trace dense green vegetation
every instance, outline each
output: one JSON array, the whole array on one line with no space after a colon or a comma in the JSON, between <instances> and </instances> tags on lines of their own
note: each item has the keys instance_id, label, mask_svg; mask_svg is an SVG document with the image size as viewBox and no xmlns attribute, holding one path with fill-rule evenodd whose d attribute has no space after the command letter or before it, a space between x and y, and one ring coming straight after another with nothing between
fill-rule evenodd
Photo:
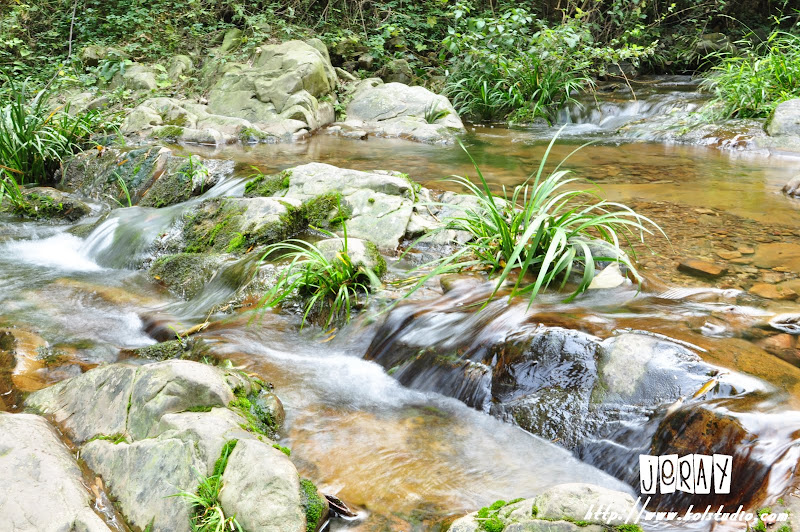
<instances>
[{"instance_id":1,"label":"dense green vegetation","mask_svg":"<svg viewBox=\"0 0 800 532\"><path fill-rule=\"evenodd\" d=\"M426 0L421 2L330 0L253 1L191 0L46 0L39 2L0 0L0 68L19 80L29 77L41 84L55 75L57 87L106 85L133 61L153 62L160 68L159 90L167 94L192 92L198 80L189 75L170 78L164 66L168 57L181 53L206 57L210 48L219 46L227 29L241 29L243 38L229 51L233 57L247 55L263 42L316 36L328 45L334 63L367 75L396 60L402 60L419 82L447 92L460 112L471 120L552 121L558 109L572 100L578 90L591 88L596 77L629 71L686 72L712 68L716 74L708 84L725 104L719 115L764 116L773 101L798 92L788 79L780 78L748 102L745 93L778 72L778 60L794 56L796 34L790 34L797 20L796 6L788 0L759 0L751 2L731 2L727 0L532 0L524 3L488 0ZM85 65L78 52L91 44L112 47ZM122 101L131 95L118 87L112 97ZM736 70L737 62L745 62L745 68ZM0 81L0 92L10 88Z\"/></svg>"}]
</instances>

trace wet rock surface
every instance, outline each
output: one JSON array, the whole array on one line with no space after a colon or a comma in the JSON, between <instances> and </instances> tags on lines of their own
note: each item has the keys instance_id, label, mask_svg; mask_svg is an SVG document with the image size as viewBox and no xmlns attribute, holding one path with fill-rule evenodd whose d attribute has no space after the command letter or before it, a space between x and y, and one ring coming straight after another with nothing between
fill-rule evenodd
<instances>
[{"instance_id":1,"label":"wet rock surface","mask_svg":"<svg viewBox=\"0 0 800 532\"><path fill-rule=\"evenodd\" d=\"M230 175L234 169L231 161L211 160L202 160L194 156L190 158L177 156L169 148L150 146L126 151L115 148L100 148L83 152L66 163L58 186L62 190L76 194L110 208L125 207L136 205L152 207L164 207L185 201L210 189L221 179Z\"/></svg>"}]
</instances>

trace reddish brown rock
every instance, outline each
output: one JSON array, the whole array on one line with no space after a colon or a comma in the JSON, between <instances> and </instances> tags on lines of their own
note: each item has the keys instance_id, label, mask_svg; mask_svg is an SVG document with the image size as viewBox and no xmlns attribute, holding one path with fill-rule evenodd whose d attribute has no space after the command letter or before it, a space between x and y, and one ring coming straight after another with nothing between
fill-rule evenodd
<instances>
[{"instance_id":1,"label":"reddish brown rock","mask_svg":"<svg viewBox=\"0 0 800 532\"><path fill-rule=\"evenodd\" d=\"M738 251L734 251L720 250L715 253L721 258L725 260L730 260L740 258L742 255L742 253Z\"/></svg>"},{"instance_id":2,"label":"reddish brown rock","mask_svg":"<svg viewBox=\"0 0 800 532\"><path fill-rule=\"evenodd\" d=\"M688 259L681 262L678 266L678 270L685 273L696 276L710 278L716 278L722 275L726 272L725 268L710 262L704 261L697 259Z\"/></svg>"},{"instance_id":3,"label":"reddish brown rock","mask_svg":"<svg viewBox=\"0 0 800 532\"><path fill-rule=\"evenodd\" d=\"M800 244L779 242L765 244L759 245L754 256L754 263L758 268L770 269L778 267L782 267L787 268L791 271L800 273Z\"/></svg>"}]
</instances>

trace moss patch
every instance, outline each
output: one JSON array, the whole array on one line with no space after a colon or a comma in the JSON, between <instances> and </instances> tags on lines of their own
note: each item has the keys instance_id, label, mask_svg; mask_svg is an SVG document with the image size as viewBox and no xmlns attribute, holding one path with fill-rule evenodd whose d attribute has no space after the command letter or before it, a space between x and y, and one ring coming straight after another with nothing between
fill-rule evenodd
<instances>
[{"instance_id":1,"label":"moss patch","mask_svg":"<svg viewBox=\"0 0 800 532\"><path fill-rule=\"evenodd\" d=\"M172 359L181 359L190 357L193 342L190 340L179 340L175 340L167 341L136 349L132 351L134 355L143 358L160 361Z\"/></svg>"},{"instance_id":2,"label":"moss patch","mask_svg":"<svg viewBox=\"0 0 800 532\"><path fill-rule=\"evenodd\" d=\"M204 203L194 212L185 216L185 222L183 234L186 242L186 252L197 253L212 250L226 250L231 240L235 234L236 224L232 223L233 218L242 214L245 208L232 202L217 198Z\"/></svg>"},{"instance_id":3,"label":"moss patch","mask_svg":"<svg viewBox=\"0 0 800 532\"><path fill-rule=\"evenodd\" d=\"M322 517L325 507L324 502L320 496L316 487L313 482L307 479L300 479L300 492L302 499L302 503L305 510L307 523L306 528L306 532L315 532Z\"/></svg>"},{"instance_id":4,"label":"moss patch","mask_svg":"<svg viewBox=\"0 0 800 532\"><path fill-rule=\"evenodd\" d=\"M99 440L109 441L115 444L128 443L127 439L125 435L120 433L116 433L118 434L106 435L102 434L94 436L88 440L89 442Z\"/></svg>"},{"instance_id":5,"label":"moss patch","mask_svg":"<svg viewBox=\"0 0 800 532\"><path fill-rule=\"evenodd\" d=\"M270 175L266 175L260 172L253 175L251 180L246 183L245 188L245 197L267 197L272 196L278 192L289 188L292 173L289 169L278 174Z\"/></svg>"},{"instance_id":6,"label":"moss patch","mask_svg":"<svg viewBox=\"0 0 800 532\"><path fill-rule=\"evenodd\" d=\"M246 424L242 426L245 430L266 436L270 438L275 438L279 428L278 424L261 399L260 395L267 392L262 389L248 393L241 388L235 391L236 397L228 406L238 412L247 420Z\"/></svg>"},{"instance_id":7,"label":"moss patch","mask_svg":"<svg viewBox=\"0 0 800 532\"><path fill-rule=\"evenodd\" d=\"M335 227L340 225L351 217L353 210L343 199L339 192L323 194L315 197L307 201L302 205L301 212L303 220L306 225L324 229Z\"/></svg>"}]
</instances>

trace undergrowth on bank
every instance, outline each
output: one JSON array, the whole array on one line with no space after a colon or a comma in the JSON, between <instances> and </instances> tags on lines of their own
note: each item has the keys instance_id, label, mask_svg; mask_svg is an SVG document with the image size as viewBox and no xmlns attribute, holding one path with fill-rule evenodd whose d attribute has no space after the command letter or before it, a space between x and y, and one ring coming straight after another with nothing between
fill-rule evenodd
<instances>
[{"instance_id":1,"label":"undergrowth on bank","mask_svg":"<svg viewBox=\"0 0 800 532\"><path fill-rule=\"evenodd\" d=\"M715 98L710 108L710 118L715 119L740 118L766 118L780 102L790 99L800 97L800 37L797 33L800 27L795 24L793 31L773 30L765 40L759 40L754 36L750 36L757 41L753 46L748 39L737 43L738 47L733 51L724 51L709 55L709 60L717 63L703 82L703 86L714 94Z\"/></svg>"},{"instance_id":2,"label":"undergrowth on bank","mask_svg":"<svg viewBox=\"0 0 800 532\"><path fill-rule=\"evenodd\" d=\"M493 193L485 177L473 159L478 181L474 183L466 177L454 176L450 181L464 188L473 201L463 202L457 213L444 218L444 229L467 232L471 238L454 254L428 263L418 268L415 273L423 272L408 293L413 292L434 276L471 269L486 271L496 284L491 300L504 285L509 285L509 297L520 296L527 297L531 303L544 290L551 287L561 290L576 276L577 284L568 297L567 302L587 290L596 273L595 261L618 263L628 269L635 278L640 279L633 264L621 246L631 240L644 240L645 234L664 233L656 223L623 204L602 199L594 188L575 188L576 185L591 185L589 181L569 176L569 171L561 169L561 163L549 174L545 170L549 154L558 136L551 141L536 172L521 184L498 195ZM605 243L600 250L594 243L599 240Z\"/></svg>"}]
</instances>

